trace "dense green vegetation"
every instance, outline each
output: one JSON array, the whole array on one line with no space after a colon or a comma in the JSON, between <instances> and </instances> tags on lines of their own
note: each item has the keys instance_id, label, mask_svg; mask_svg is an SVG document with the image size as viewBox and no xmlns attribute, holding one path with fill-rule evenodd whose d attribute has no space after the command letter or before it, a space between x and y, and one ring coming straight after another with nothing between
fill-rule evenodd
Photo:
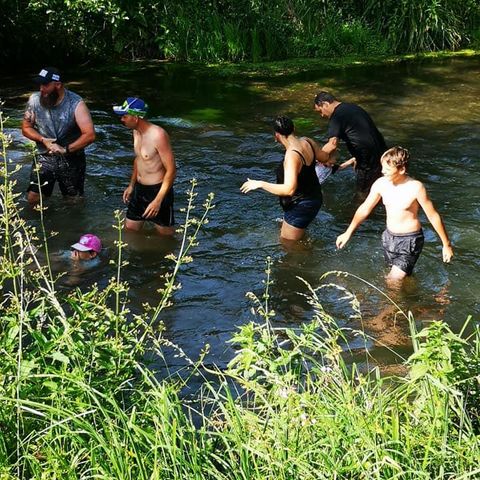
<instances>
[{"instance_id":1,"label":"dense green vegetation","mask_svg":"<svg viewBox=\"0 0 480 480\"><path fill-rule=\"evenodd\" d=\"M151 58L193 62L257 61L304 57L336 57L351 54L372 55L459 49L468 46L478 47L480 40L480 3L475 0L217 0L1 0L3 14L0 18L0 64L50 63L60 65L73 65L84 61Z\"/></svg>"},{"instance_id":2,"label":"dense green vegetation","mask_svg":"<svg viewBox=\"0 0 480 480\"><path fill-rule=\"evenodd\" d=\"M3 119L0 113L1 162L0 167L0 355L0 479L199 479L272 479L466 479L479 477L480 439L480 330L474 329L467 340L438 321L418 333L412 316L397 312L411 327L414 354L406 361L404 377L382 377L366 356L361 368L345 361L347 336L366 337L364 332L339 327L319 302L324 289L336 288L330 275L314 288L305 283L305 292L312 308L312 321L295 329L274 328L274 313L269 305L270 264L267 260L265 290L260 298L250 292L256 321L240 327L232 340L237 352L225 371L216 370L201 358L193 361L162 335L161 316L177 289L176 273L189 260L201 228L213 210L211 195L205 202L203 212L194 216L195 185L192 181L181 245L156 306L145 306L145 313L134 315L128 311L128 284L122 281L121 217L117 214L118 241L115 274L104 290L96 286L59 295L48 264L42 265L32 245L49 255L44 230L36 231L24 221L16 201L15 185L10 179L14 165L8 161L8 137L3 134ZM161 359L165 348L175 349L186 365L180 374L159 378L147 367L145 358ZM343 299L348 299L359 316L358 299L341 289ZM191 383L202 387L185 396Z\"/></svg>"}]
</instances>

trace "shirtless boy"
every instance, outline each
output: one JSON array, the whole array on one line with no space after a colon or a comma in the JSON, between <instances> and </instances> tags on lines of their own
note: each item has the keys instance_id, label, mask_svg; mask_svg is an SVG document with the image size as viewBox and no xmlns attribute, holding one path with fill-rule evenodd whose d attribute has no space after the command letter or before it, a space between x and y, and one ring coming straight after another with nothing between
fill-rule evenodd
<instances>
[{"instance_id":1,"label":"shirtless boy","mask_svg":"<svg viewBox=\"0 0 480 480\"><path fill-rule=\"evenodd\" d=\"M132 175L128 186L123 192L123 201L128 204L125 226L128 230L139 231L146 220L153 222L157 232L162 235L173 235L174 229L173 201L174 199L173 184L176 174L176 166L173 153L168 135L164 129L151 123L144 119L148 107L142 99L135 97L128 97L122 105L113 107L114 112L121 116L121 122L127 127L133 130L134 149L135 155Z\"/></svg>"},{"instance_id":2,"label":"shirtless boy","mask_svg":"<svg viewBox=\"0 0 480 480\"><path fill-rule=\"evenodd\" d=\"M385 260L392 267L387 279L392 280L401 280L412 273L415 264L422 250L424 242L424 236L418 216L419 207L421 207L443 243L442 253L444 262L450 262L453 256L453 250L447 233L441 218L428 196L424 185L419 181L413 179L406 174L409 157L408 150L397 146L386 151L381 157L382 171L383 177L379 178L372 186L369 195L356 211L352 220L346 231L337 237L336 244L337 248L343 248L359 225L366 219L381 199L385 205L387 227L382 236Z\"/></svg>"}]
</instances>

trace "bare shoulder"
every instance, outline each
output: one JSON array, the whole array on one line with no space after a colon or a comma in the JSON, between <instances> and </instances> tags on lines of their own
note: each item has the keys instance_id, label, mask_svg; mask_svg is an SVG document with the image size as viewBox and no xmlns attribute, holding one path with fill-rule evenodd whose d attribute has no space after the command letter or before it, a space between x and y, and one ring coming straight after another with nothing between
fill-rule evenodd
<instances>
[{"instance_id":1,"label":"bare shoulder","mask_svg":"<svg viewBox=\"0 0 480 480\"><path fill-rule=\"evenodd\" d=\"M301 158L297 150L293 149L294 148L289 148L285 153L284 161L291 163L289 162L297 163L301 164Z\"/></svg>"},{"instance_id":2,"label":"bare shoulder","mask_svg":"<svg viewBox=\"0 0 480 480\"><path fill-rule=\"evenodd\" d=\"M83 100L80 100L77 105L74 112L75 117L77 121L77 122L88 123L92 123L91 116L90 112L86 104Z\"/></svg>"},{"instance_id":3,"label":"bare shoulder","mask_svg":"<svg viewBox=\"0 0 480 480\"><path fill-rule=\"evenodd\" d=\"M420 192L425 191L425 187L423 183L421 181L408 177L407 183L411 189L415 191L416 192Z\"/></svg>"},{"instance_id":4,"label":"bare shoulder","mask_svg":"<svg viewBox=\"0 0 480 480\"><path fill-rule=\"evenodd\" d=\"M428 199L428 194L425 185L420 181L419 180L411 179L410 186L411 184L411 191L418 201L422 202Z\"/></svg>"},{"instance_id":5,"label":"bare shoulder","mask_svg":"<svg viewBox=\"0 0 480 480\"><path fill-rule=\"evenodd\" d=\"M149 128L149 135L152 140L156 143L162 145L171 143L170 142L170 138L167 132L161 127L157 125L153 124L151 124Z\"/></svg>"},{"instance_id":6,"label":"bare shoulder","mask_svg":"<svg viewBox=\"0 0 480 480\"><path fill-rule=\"evenodd\" d=\"M89 110L84 100L80 100L77 104L76 108L75 109L75 113L88 113L89 115Z\"/></svg>"},{"instance_id":7,"label":"bare shoulder","mask_svg":"<svg viewBox=\"0 0 480 480\"><path fill-rule=\"evenodd\" d=\"M164 130L161 126L151 123L150 124L149 128L151 132L151 133L159 137L169 137L169 136L165 129Z\"/></svg>"},{"instance_id":8,"label":"bare shoulder","mask_svg":"<svg viewBox=\"0 0 480 480\"><path fill-rule=\"evenodd\" d=\"M318 143L313 139L309 137L301 137L301 140L305 141L307 143L311 145L309 146L315 147L319 147Z\"/></svg>"},{"instance_id":9,"label":"bare shoulder","mask_svg":"<svg viewBox=\"0 0 480 480\"><path fill-rule=\"evenodd\" d=\"M389 181L383 176L379 178L372 184L371 191L373 191L380 194L389 186Z\"/></svg>"}]
</instances>

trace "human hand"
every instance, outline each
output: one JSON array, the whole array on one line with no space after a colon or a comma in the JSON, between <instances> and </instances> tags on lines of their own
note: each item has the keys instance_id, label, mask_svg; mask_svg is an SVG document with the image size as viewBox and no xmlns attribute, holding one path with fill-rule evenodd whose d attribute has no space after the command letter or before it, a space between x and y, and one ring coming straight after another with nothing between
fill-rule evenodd
<instances>
[{"instance_id":1,"label":"human hand","mask_svg":"<svg viewBox=\"0 0 480 480\"><path fill-rule=\"evenodd\" d=\"M160 209L161 203L161 201L155 200L153 200L147 207L142 217L147 219L155 217L158 213Z\"/></svg>"},{"instance_id":2,"label":"human hand","mask_svg":"<svg viewBox=\"0 0 480 480\"><path fill-rule=\"evenodd\" d=\"M336 240L336 246L338 249L342 249L347 243L349 240L351 236L351 235L346 232L344 232L344 233L338 236Z\"/></svg>"},{"instance_id":3,"label":"human hand","mask_svg":"<svg viewBox=\"0 0 480 480\"><path fill-rule=\"evenodd\" d=\"M450 244L448 245L444 245L442 249L442 251L443 261L446 263L450 263L451 260L454 254L453 253L453 249L451 245Z\"/></svg>"},{"instance_id":4,"label":"human hand","mask_svg":"<svg viewBox=\"0 0 480 480\"><path fill-rule=\"evenodd\" d=\"M52 144L53 144L56 142L56 138L50 138L42 137L41 141L47 150L50 152Z\"/></svg>"},{"instance_id":5,"label":"human hand","mask_svg":"<svg viewBox=\"0 0 480 480\"><path fill-rule=\"evenodd\" d=\"M130 185L124 190L123 194L122 199L123 197L123 201L126 205L130 200L131 196L133 192L133 186Z\"/></svg>"},{"instance_id":6,"label":"human hand","mask_svg":"<svg viewBox=\"0 0 480 480\"><path fill-rule=\"evenodd\" d=\"M47 142L48 144L47 148L49 152L49 153L64 154L66 153L66 149L54 142L56 141L54 140L52 141Z\"/></svg>"},{"instance_id":7,"label":"human hand","mask_svg":"<svg viewBox=\"0 0 480 480\"><path fill-rule=\"evenodd\" d=\"M331 167L337 163L339 155L338 150L333 150L329 155L327 160L326 165Z\"/></svg>"},{"instance_id":8,"label":"human hand","mask_svg":"<svg viewBox=\"0 0 480 480\"><path fill-rule=\"evenodd\" d=\"M240 189L242 193L247 193L250 191L255 190L262 187L262 181L247 179L247 181L242 185Z\"/></svg>"},{"instance_id":9,"label":"human hand","mask_svg":"<svg viewBox=\"0 0 480 480\"><path fill-rule=\"evenodd\" d=\"M344 163L348 166L352 165L353 169L356 169L357 161L356 162L356 157L352 157Z\"/></svg>"}]
</instances>

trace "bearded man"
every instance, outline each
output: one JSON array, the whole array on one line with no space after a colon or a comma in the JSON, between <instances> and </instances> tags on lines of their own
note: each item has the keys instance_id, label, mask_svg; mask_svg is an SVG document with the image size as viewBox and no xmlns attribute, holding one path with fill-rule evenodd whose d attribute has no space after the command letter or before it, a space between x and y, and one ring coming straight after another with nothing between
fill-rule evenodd
<instances>
[{"instance_id":1,"label":"bearded man","mask_svg":"<svg viewBox=\"0 0 480 480\"><path fill-rule=\"evenodd\" d=\"M30 204L35 205L40 201L40 194L47 197L51 196L56 181L58 181L62 195L67 198L83 197L86 166L86 161L84 148L95 140L95 131L89 110L81 97L75 93L65 88L59 70L53 67L46 67L33 79L39 86L39 91L30 96L22 123L22 131L23 135L37 144L37 152L34 157L27 194L27 199Z\"/></svg>"}]
</instances>

